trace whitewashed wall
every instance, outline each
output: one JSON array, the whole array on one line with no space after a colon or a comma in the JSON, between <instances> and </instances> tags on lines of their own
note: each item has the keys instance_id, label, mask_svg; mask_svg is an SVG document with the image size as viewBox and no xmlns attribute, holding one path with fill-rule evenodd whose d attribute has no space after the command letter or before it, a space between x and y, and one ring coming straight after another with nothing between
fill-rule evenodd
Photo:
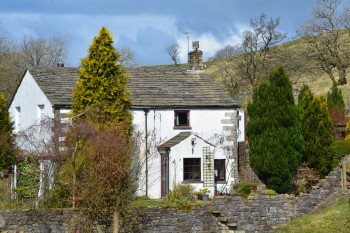
<instances>
[{"instance_id":1,"label":"whitewashed wall","mask_svg":"<svg viewBox=\"0 0 350 233\"><path fill-rule=\"evenodd\" d=\"M9 111L10 115L12 119L15 123L15 133L26 129L34 124L38 123L38 121L42 115L49 116L47 117L53 118L54 116L51 103L35 81L29 72L27 71L23 79L10 106ZM42 109L39 108L39 105L44 107Z\"/></svg>"},{"instance_id":2,"label":"whitewashed wall","mask_svg":"<svg viewBox=\"0 0 350 233\"><path fill-rule=\"evenodd\" d=\"M237 114L236 110L222 110L214 109L212 110L190 110L190 123L191 129L189 130L174 129L174 110L151 110L147 116L147 130L150 135L155 131L156 138L154 140L155 144L149 148L149 159L148 168L149 172L148 187L148 193L150 198L158 198L161 196L160 189L160 155L156 149L157 146L175 136L179 133L185 131L190 131L216 146L214 156L215 159L228 159L228 154L220 147L223 145L228 145L223 142L227 133L223 128L229 124L224 124L222 120L226 120L230 119L228 115L231 114ZM176 182L181 183L183 178L183 163L179 163L179 159L183 159L191 151L184 145L189 144L188 140L191 140L191 136L177 146L173 147L170 153L172 160L170 160L170 189L172 188L173 182L176 178ZM145 112L140 110L141 111L132 111L133 115L133 122L135 131L145 132ZM232 180L233 182L231 165L234 160L231 158L227 164L226 173L227 184L220 184L221 188L229 190ZM139 195L145 195L145 166L140 171L141 174L140 179ZM199 146L195 148L197 149L196 155L202 154L202 147ZM144 159L145 153L144 147L141 151L141 158ZM195 185L198 191L203 185ZM152 140L149 136L149 145ZM175 165L179 169L173 169ZM174 158L176 163L173 165ZM232 141L230 144L234 144Z\"/></svg>"}]
</instances>

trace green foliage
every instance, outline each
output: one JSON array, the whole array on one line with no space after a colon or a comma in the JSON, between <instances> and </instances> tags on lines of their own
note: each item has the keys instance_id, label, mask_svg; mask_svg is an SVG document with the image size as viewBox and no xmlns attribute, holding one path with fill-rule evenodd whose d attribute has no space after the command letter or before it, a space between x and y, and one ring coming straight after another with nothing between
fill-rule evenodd
<instances>
[{"instance_id":1,"label":"green foliage","mask_svg":"<svg viewBox=\"0 0 350 233\"><path fill-rule=\"evenodd\" d=\"M294 102L291 83L288 77L282 68L270 73L268 82L263 83L257 88L253 92L252 102L248 104L248 112L249 120L247 124L247 134L249 138L249 142L250 150L249 154L250 158L250 165L259 178L266 184L268 188L275 190L279 193L287 192L291 185L291 179L300 163L303 151L303 138L301 134L301 124L297 109Z\"/></svg>"},{"instance_id":2,"label":"green foliage","mask_svg":"<svg viewBox=\"0 0 350 233\"><path fill-rule=\"evenodd\" d=\"M89 119L103 128L104 125L108 125L112 123L118 123L123 126L128 134L130 135L132 128L132 116L129 110L131 103L130 95L127 89L127 83L128 75L121 62L120 61L120 55L113 46L113 39L111 34L106 27L102 27L98 36L95 37L92 44L89 49L87 57L81 60L82 65L79 71L79 80L73 92L73 103L72 108L74 114L79 114L88 109L92 109L99 116L95 119Z\"/></svg>"},{"instance_id":3,"label":"green foliage","mask_svg":"<svg viewBox=\"0 0 350 233\"><path fill-rule=\"evenodd\" d=\"M181 206L186 207L190 206L190 203L196 200L196 195L194 187L192 185L185 183L182 184L178 184L173 187L173 191L172 189L168 194L167 198L166 198L168 202L173 203L174 203Z\"/></svg>"},{"instance_id":4,"label":"green foliage","mask_svg":"<svg viewBox=\"0 0 350 233\"><path fill-rule=\"evenodd\" d=\"M321 175L324 176L328 174L332 167L333 158L332 145L333 141L332 130L332 122L330 118L326 101L323 97L313 97L311 91L308 87L304 87L299 98L298 104L302 123L302 134L304 138L305 144L305 149L304 153L303 160L307 162L311 167L316 168Z\"/></svg>"},{"instance_id":5,"label":"green foliage","mask_svg":"<svg viewBox=\"0 0 350 233\"><path fill-rule=\"evenodd\" d=\"M345 104L343 98L343 96L341 90L336 86L338 85L334 84L333 85L331 89L327 94L327 104L329 113L332 120L333 124L341 123L345 123L346 121L346 115Z\"/></svg>"},{"instance_id":6,"label":"green foliage","mask_svg":"<svg viewBox=\"0 0 350 233\"><path fill-rule=\"evenodd\" d=\"M244 194L249 195L252 191L256 191L257 187L257 184L253 183L245 182L241 182L243 183L239 183L234 186L235 190L236 188L240 194Z\"/></svg>"},{"instance_id":7,"label":"green foliage","mask_svg":"<svg viewBox=\"0 0 350 233\"><path fill-rule=\"evenodd\" d=\"M277 193L277 192L271 189L265 189L264 192L265 195L276 195Z\"/></svg>"},{"instance_id":8,"label":"green foliage","mask_svg":"<svg viewBox=\"0 0 350 233\"><path fill-rule=\"evenodd\" d=\"M296 194L298 194L298 195L303 192L303 193L307 193L309 187L308 187L309 185L308 180L305 178L302 179L297 181L296 186Z\"/></svg>"},{"instance_id":9,"label":"green foliage","mask_svg":"<svg viewBox=\"0 0 350 233\"><path fill-rule=\"evenodd\" d=\"M345 104L343 98L342 91L338 88L339 87L335 84L334 83L331 89L327 94L327 104L328 108L336 107L341 109L345 110Z\"/></svg>"},{"instance_id":10,"label":"green foliage","mask_svg":"<svg viewBox=\"0 0 350 233\"><path fill-rule=\"evenodd\" d=\"M210 190L208 188L204 188L200 190L201 194L209 194L210 192Z\"/></svg>"},{"instance_id":11,"label":"green foliage","mask_svg":"<svg viewBox=\"0 0 350 233\"><path fill-rule=\"evenodd\" d=\"M11 167L15 160L15 152L16 154L13 132L12 134L13 127L13 123L10 118L4 94L0 92L0 171L3 169L9 171Z\"/></svg>"},{"instance_id":12,"label":"green foliage","mask_svg":"<svg viewBox=\"0 0 350 233\"><path fill-rule=\"evenodd\" d=\"M338 166L339 163L341 159L345 156L350 154L350 141L348 140L335 140L332 145L332 150L334 154L332 166L333 168L337 166Z\"/></svg>"},{"instance_id":13,"label":"green foliage","mask_svg":"<svg viewBox=\"0 0 350 233\"><path fill-rule=\"evenodd\" d=\"M18 184L16 192L17 192L17 196L18 200L25 201L31 201L36 200L37 196L38 196L39 176L40 173L38 163L35 161L31 161L28 160L21 162L18 167Z\"/></svg>"}]
</instances>

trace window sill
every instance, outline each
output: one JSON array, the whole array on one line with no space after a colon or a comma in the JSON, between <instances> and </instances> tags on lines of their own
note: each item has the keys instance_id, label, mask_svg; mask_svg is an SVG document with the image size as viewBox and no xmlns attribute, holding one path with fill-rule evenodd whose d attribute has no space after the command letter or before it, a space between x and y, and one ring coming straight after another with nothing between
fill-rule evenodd
<instances>
[{"instance_id":1,"label":"window sill","mask_svg":"<svg viewBox=\"0 0 350 233\"><path fill-rule=\"evenodd\" d=\"M193 128L190 126L174 126L173 129L180 130L190 130Z\"/></svg>"},{"instance_id":2,"label":"window sill","mask_svg":"<svg viewBox=\"0 0 350 233\"><path fill-rule=\"evenodd\" d=\"M203 183L203 181L197 180L184 180L184 182L189 183Z\"/></svg>"},{"instance_id":3,"label":"window sill","mask_svg":"<svg viewBox=\"0 0 350 233\"><path fill-rule=\"evenodd\" d=\"M215 183L220 184L224 184L228 183L224 180L219 180L221 181L215 181Z\"/></svg>"}]
</instances>

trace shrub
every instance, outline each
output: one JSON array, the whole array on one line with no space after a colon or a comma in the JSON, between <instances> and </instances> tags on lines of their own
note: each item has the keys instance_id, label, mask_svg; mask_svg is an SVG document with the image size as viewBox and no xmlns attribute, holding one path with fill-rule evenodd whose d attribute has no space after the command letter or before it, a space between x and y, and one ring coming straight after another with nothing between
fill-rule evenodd
<instances>
[{"instance_id":1,"label":"shrub","mask_svg":"<svg viewBox=\"0 0 350 233\"><path fill-rule=\"evenodd\" d=\"M173 203L177 204L184 207L189 206L189 203L194 201L196 197L196 194L194 190L195 190L193 186L189 184L185 183L181 184L179 184L175 185L172 191L170 191L166 199L170 202Z\"/></svg>"},{"instance_id":2,"label":"shrub","mask_svg":"<svg viewBox=\"0 0 350 233\"><path fill-rule=\"evenodd\" d=\"M241 183L235 184L234 189L237 189L240 194L243 194L248 195L252 192L250 191L256 191L257 187L257 184L255 183L243 182Z\"/></svg>"},{"instance_id":3,"label":"shrub","mask_svg":"<svg viewBox=\"0 0 350 233\"><path fill-rule=\"evenodd\" d=\"M19 176L18 180L17 195L18 200L25 201L30 201L30 200L34 201L37 197L38 193L39 177L40 172L39 169L37 162L28 161L24 161L19 164L18 175Z\"/></svg>"},{"instance_id":4,"label":"shrub","mask_svg":"<svg viewBox=\"0 0 350 233\"><path fill-rule=\"evenodd\" d=\"M308 186L309 184L307 179L305 178L302 179L297 181L296 186L296 194L298 194L298 195L303 192L304 193L306 193L308 190Z\"/></svg>"},{"instance_id":5,"label":"shrub","mask_svg":"<svg viewBox=\"0 0 350 233\"><path fill-rule=\"evenodd\" d=\"M264 189L264 194L267 195L277 195L277 192L271 189L266 189L265 191Z\"/></svg>"},{"instance_id":6,"label":"shrub","mask_svg":"<svg viewBox=\"0 0 350 233\"><path fill-rule=\"evenodd\" d=\"M334 155L332 165L333 168L337 166L342 158L346 155L349 155L350 153L350 141L348 140L337 140L333 142L332 147Z\"/></svg>"}]
</instances>

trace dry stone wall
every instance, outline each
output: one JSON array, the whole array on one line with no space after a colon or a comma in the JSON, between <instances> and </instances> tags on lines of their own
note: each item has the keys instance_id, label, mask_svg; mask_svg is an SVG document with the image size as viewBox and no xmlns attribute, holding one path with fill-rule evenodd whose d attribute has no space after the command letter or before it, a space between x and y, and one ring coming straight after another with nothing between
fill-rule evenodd
<instances>
[{"instance_id":1,"label":"dry stone wall","mask_svg":"<svg viewBox=\"0 0 350 233\"><path fill-rule=\"evenodd\" d=\"M218 198L206 205L196 207L191 210L179 210L171 208L136 208L131 211L129 218L121 228L121 232L198 232L241 232L270 232L280 224L285 223L292 219L319 208L323 200L330 197L335 194L339 194L350 191L341 191L341 173L340 169L334 169L329 175L313 188L311 192L302 196L286 195L274 195L252 194L246 199L236 196ZM81 214L70 210L42 211L44 210L24 211L0 210L0 232L38 232L42 233L61 232L76 232L77 223L81 223L83 218ZM111 227L111 219L106 218L103 224L95 228L97 232L112 232Z\"/></svg>"}]
</instances>

